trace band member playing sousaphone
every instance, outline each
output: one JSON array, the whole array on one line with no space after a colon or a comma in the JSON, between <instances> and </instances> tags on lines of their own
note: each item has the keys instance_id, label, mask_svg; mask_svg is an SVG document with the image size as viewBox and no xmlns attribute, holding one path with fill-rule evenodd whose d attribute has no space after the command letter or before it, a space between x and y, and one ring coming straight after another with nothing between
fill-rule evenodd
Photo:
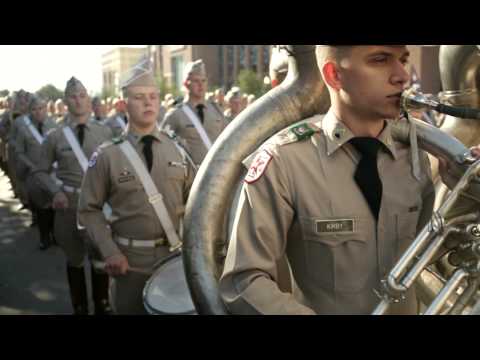
<instances>
[{"instance_id":1,"label":"band member playing sousaphone","mask_svg":"<svg viewBox=\"0 0 480 360\"><path fill-rule=\"evenodd\" d=\"M413 241L416 235L431 218L435 193L432 182L428 157L424 151L418 149L413 140L408 146L391 135L394 121L408 121L400 112L401 96L409 79L405 68L410 54L405 46L326 46L317 47L318 65L331 97L331 107L325 116L317 115L287 129L267 142L252 158L239 201L224 269L220 282L220 294L229 311L235 314L370 314L380 300L374 291L381 292L381 282ZM287 255L296 287L292 292L281 291L278 285L277 261ZM404 301L390 306L390 314L417 314L416 292L411 287ZM453 184L443 163L442 176L449 186ZM471 154L478 157L480 148L474 148Z\"/></svg>"},{"instance_id":2,"label":"band member playing sousaphone","mask_svg":"<svg viewBox=\"0 0 480 360\"><path fill-rule=\"evenodd\" d=\"M122 89L129 116L129 124L122 136L102 145L91 158L82 187L78 209L80 223L85 226L95 245L99 250L105 262L104 268L113 278L111 286L112 304L117 314L145 314L142 292L156 264L169 256L181 245L179 232L185 204L194 176L193 168L187 157L184 147L172 136L156 127L160 103L159 94L149 61L145 59L140 61L130 72L123 83ZM112 221L109 227L101 208L108 202L112 209Z\"/></svg>"}]
</instances>

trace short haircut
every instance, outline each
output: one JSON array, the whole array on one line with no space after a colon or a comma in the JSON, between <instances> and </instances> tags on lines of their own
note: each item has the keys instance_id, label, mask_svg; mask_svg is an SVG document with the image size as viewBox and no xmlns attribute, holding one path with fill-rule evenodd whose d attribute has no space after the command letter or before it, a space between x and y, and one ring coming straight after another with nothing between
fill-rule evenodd
<instances>
[{"instance_id":1,"label":"short haircut","mask_svg":"<svg viewBox=\"0 0 480 360\"><path fill-rule=\"evenodd\" d=\"M338 63L344 58L349 55L351 50L354 45L317 45L316 50L317 63L320 68L328 61L333 61Z\"/></svg>"}]
</instances>

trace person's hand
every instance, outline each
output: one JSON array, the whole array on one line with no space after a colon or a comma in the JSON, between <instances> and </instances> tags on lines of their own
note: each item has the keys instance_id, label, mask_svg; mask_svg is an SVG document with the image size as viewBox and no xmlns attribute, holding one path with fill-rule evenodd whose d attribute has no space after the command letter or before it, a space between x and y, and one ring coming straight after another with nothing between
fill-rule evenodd
<instances>
[{"instance_id":1,"label":"person's hand","mask_svg":"<svg viewBox=\"0 0 480 360\"><path fill-rule=\"evenodd\" d=\"M477 147L473 147L470 149L472 156L476 158L477 160L480 159L480 145L475 146Z\"/></svg>"},{"instance_id":2,"label":"person's hand","mask_svg":"<svg viewBox=\"0 0 480 360\"><path fill-rule=\"evenodd\" d=\"M64 209L68 208L69 204L69 202L67 197L64 192L60 191L54 195L54 197L52 201L52 208L56 210L57 209Z\"/></svg>"},{"instance_id":3,"label":"person's hand","mask_svg":"<svg viewBox=\"0 0 480 360\"><path fill-rule=\"evenodd\" d=\"M105 259L105 271L111 276L125 275L127 272L129 268L129 266L127 258L122 254L116 254L118 255L113 255Z\"/></svg>"}]
</instances>

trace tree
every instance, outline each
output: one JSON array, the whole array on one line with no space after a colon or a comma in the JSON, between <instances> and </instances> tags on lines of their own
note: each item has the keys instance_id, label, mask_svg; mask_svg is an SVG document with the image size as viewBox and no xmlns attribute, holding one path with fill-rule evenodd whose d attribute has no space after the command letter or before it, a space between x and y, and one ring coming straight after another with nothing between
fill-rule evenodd
<instances>
[{"instance_id":1,"label":"tree","mask_svg":"<svg viewBox=\"0 0 480 360\"><path fill-rule=\"evenodd\" d=\"M159 75L157 77L156 75L156 80L157 86L159 90L161 99L163 99L167 93L170 93L175 97L179 96L180 94L179 90L177 89L175 85L169 85L165 78L163 76Z\"/></svg>"},{"instance_id":2,"label":"tree","mask_svg":"<svg viewBox=\"0 0 480 360\"><path fill-rule=\"evenodd\" d=\"M54 101L60 98L64 98L64 92L60 90L53 85L49 84L44 86L36 92L36 94L44 99L48 100L52 100Z\"/></svg>"},{"instance_id":3,"label":"tree","mask_svg":"<svg viewBox=\"0 0 480 360\"><path fill-rule=\"evenodd\" d=\"M113 87L104 87L102 90L100 97L105 100L108 98L112 98L116 97L116 93Z\"/></svg>"},{"instance_id":4,"label":"tree","mask_svg":"<svg viewBox=\"0 0 480 360\"><path fill-rule=\"evenodd\" d=\"M0 97L5 97L9 95L10 94L9 90L5 89L6 90L1 90L0 93Z\"/></svg>"},{"instance_id":5,"label":"tree","mask_svg":"<svg viewBox=\"0 0 480 360\"><path fill-rule=\"evenodd\" d=\"M263 95L264 91L264 86L263 81L259 79L256 73L248 69L240 70L237 80L238 86L244 94L254 94L257 98Z\"/></svg>"}]
</instances>

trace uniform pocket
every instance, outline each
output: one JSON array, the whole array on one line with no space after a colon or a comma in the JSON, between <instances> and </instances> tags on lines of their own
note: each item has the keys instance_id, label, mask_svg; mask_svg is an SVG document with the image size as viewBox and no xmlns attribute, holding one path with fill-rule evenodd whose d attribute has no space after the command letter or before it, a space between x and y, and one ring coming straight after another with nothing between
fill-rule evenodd
<instances>
[{"instance_id":1,"label":"uniform pocket","mask_svg":"<svg viewBox=\"0 0 480 360\"><path fill-rule=\"evenodd\" d=\"M176 161L168 161L167 164L166 174L168 179L177 181L181 181L185 180L186 174L186 169L184 164L179 160L174 160Z\"/></svg>"},{"instance_id":2,"label":"uniform pocket","mask_svg":"<svg viewBox=\"0 0 480 360\"><path fill-rule=\"evenodd\" d=\"M345 219L328 219L329 223L333 225L333 230L329 233L321 232L322 228L319 228L318 221L325 221L322 219L301 219L304 236L307 273L311 280L326 290L334 292L357 292L365 288L367 281L368 281L373 260L369 256L366 232L362 228L360 220L349 220L353 223L353 227L347 231L336 231L335 224L340 224Z\"/></svg>"},{"instance_id":3,"label":"uniform pocket","mask_svg":"<svg viewBox=\"0 0 480 360\"><path fill-rule=\"evenodd\" d=\"M421 210L419 206L411 206L413 207L402 209L396 216L396 233L397 237L396 246L396 259L397 261L400 257L408 248L413 242L416 236L417 227Z\"/></svg>"}]
</instances>

